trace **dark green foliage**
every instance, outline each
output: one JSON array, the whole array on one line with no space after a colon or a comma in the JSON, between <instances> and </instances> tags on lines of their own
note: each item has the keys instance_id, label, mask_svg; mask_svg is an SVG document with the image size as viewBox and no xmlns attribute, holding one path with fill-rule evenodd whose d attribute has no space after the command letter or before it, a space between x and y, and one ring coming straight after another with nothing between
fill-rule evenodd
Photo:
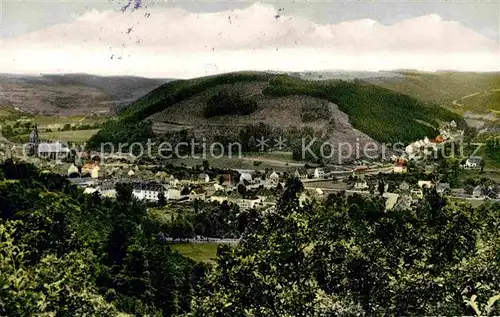
<instances>
[{"instance_id":1,"label":"dark green foliage","mask_svg":"<svg viewBox=\"0 0 500 317\"><path fill-rule=\"evenodd\" d=\"M76 283L96 290L95 296L99 296L97 289L110 303L95 301L95 305L108 305L112 308L135 315L157 315L170 316L189 311L192 294L199 278L203 278L205 268L172 251L162 239L163 235L160 225L149 218L144 204L134 199L130 186L122 184L117 185L118 200L103 199L97 195L83 195L80 190L67 182L63 177L49 174L40 174L31 166L9 162L0 166L0 170L10 177L21 180L14 182L6 182L0 186L0 224L21 221L23 225L18 226L15 237L15 243L24 246L22 266L29 271L45 265L46 258L54 256L58 259L65 259L75 253L91 254L82 258L82 262L78 267L85 267L85 280ZM56 266L54 274L71 273L68 262L67 272L64 265ZM18 315L10 308L5 312L0 302L0 315ZM44 310L30 310L26 309L25 315L35 314ZM64 292L56 295L59 300L64 301ZM61 302L56 310L61 310L65 307ZM13 299L19 302L22 298L16 295ZM70 277L76 279L81 279L80 275Z\"/></svg>"},{"instance_id":2,"label":"dark green foliage","mask_svg":"<svg viewBox=\"0 0 500 317\"><path fill-rule=\"evenodd\" d=\"M253 224L251 231L246 232L236 249L223 248L219 250L217 266L209 279L209 284L204 296L197 298L192 316L220 315L243 316L350 316L465 315L480 314L464 301L473 298L480 304L479 308L486 316L499 314L500 302L493 299L500 291L494 272L499 272L500 241L498 231L499 204L493 204L474 209L466 205L452 205L435 192L428 192L425 198L411 211L386 211L383 197L364 198L359 196L330 195L325 203L311 209L311 205L300 206L298 197L303 188L297 180L287 182L285 193L279 203L277 212L266 214L263 219ZM490 308L486 303L490 300Z\"/></svg>"},{"instance_id":3,"label":"dark green foliage","mask_svg":"<svg viewBox=\"0 0 500 317\"><path fill-rule=\"evenodd\" d=\"M486 142L486 155L492 160L498 163L500 163L500 136L496 135L492 135L494 136L489 137Z\"/></svg>"},{"instance_id":4,"label":"dark green foliage","mask_svg":"<svg viewBox=\"0 0 500 317\"><path fill-rule=\"evenodd\" d=\"M274 96L284 96L301 94L328 100L338 105L341 111L349 115L350 121L354 127L369 135L378 141L391 143L396 142L406 142L421 139L426 136L434 137L439 133L428 124L437 128L440 120L448 122L454 120L461 125L466 126L462 118L438 106L429 106L406 95L401 94L356 80L352 82L340 81L306 81L286 76L278 76L270 82L269 86L265 90L266 94Z\"/></svg>"},{"instance_id":5,"label":"dark green foliage","mask_svg":"<svg viewBox=\"0 0 500 317\"><path fill-rule=\"evenodd\" d=\"M205 118L209 118L218 116L231 115L248 115L256 111L258 107L255 101L246 99L235 93L230 93L226 91L221 91L210 98L207 102L204 110L204 114Z\"/></svg>"}]
</instances>

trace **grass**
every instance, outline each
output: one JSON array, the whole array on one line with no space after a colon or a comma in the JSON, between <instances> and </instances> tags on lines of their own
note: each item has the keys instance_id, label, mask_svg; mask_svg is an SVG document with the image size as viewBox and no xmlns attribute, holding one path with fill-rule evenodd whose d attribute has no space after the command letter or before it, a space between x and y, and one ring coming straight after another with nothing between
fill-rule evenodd
<instances>
[{"instance_id":1,"label":"grass","mask_svg":"<svg viewBox=\"0 0 500 317\"><path fill-rule=\"evenodd\" d=\"M264 153L259 153L254 155L246 154L242 154L243 158L238 158L236 153L234 157L225 156L218 158L214 158L207 156L207 160L210 166L225 169L236 169L263 170L267 168L282 171L286 171L292 168L296 168L295 165L303 166L303 162L298 162L290 160L288 154L281 155L273 154L269 157ZM178 158L172 158L169 162L176 166L180 166L183 164L186 166L191 166L202 165L203 159L197 159L190 157L182 159ZM253 163L257 161L261 163L256 166Z\"/></svg>"},{"instance_id":2,"label":"grass","mask_svg":"<svg viewBox=\"0 0 500 317\"><path fill-rule=\"evenodd\" d=\"M167 224L171 222L172 220L172 216L177 213L173 210L171 210L167 205L166 207L160 208L151 208L149 211L151 217L156 221L157 221L161 224Z\"/></svg>"},{"instance_id":3,"label":"grass","mask_svg":"<svg viewBox=\"0 0 500 317\"><path fill-rule=\"evenodd\" d=\"M474 209L475 208L487 202L487 200L469 200L457 198L448 198L448 200L455 203L471 205Z\"/></svg>"},{"instance_id":4,"label":"grass","mask_svg":"<svg viewBox=\"0 0 500 317\"><path fill-rule=\"evenodd\" d=\"M64 131L42 132L38 132L41 139L53 141L72 142L76 142L78 143L87 141L89 139L99 131L99 129L95 129L91 130L74 130ZM28 140L29 135L22 135L17 137L18 139L23 140Z\"/></svg>"},{"instance_id":5,"label":"grass","mask_svg":"<svg viewBox=\"0 0 500 317\"><path fill-rule=\"evenodd\" d=\"M172 243L172 249L189 258L195 261L202 262L211 263L215 263L214 259L216 258L217 253L217 249L219 245L218 243Z\"/></svg>"},{"instance_id":6,"label":"grass","mask_svg":"<svg viewBox=\"0 0 500 317\"><path fill-rule=\"evenodd\" d=\"M486 73L446 72L437 72L433 73L419 72L401 72L404 77L385 78L374 83L375 84L398 92L403 93L424 101L441 104L454 111L461 113L465 111L471 111L483 113L493 110L499 110L500 102L498 93L490 90L500 89L500 73L496 72ZM465 106L453 105L454 99ZM465 95L470 97L462 99ZM479 94L472 96L471 95L479 92Z\"/></svg>"}]
</instances>

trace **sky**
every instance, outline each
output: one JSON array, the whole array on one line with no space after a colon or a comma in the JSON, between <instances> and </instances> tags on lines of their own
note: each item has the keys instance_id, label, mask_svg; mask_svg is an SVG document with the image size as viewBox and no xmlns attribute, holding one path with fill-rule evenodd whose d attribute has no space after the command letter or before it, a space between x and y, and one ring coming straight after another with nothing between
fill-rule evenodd
<instances>
[{"instance_id":1,"label":"sky","mask_svg":"<svg viewBox=\"0 0 500 317\"><path fill-rule=\"evenodd\" d=\"M0 70L4 72L37 74L42 73L69 73L82 72L103 75L132 75L150 77L189 78L231 71L254 70L302 71L311 70L383 70L400 69L480 71L500 70L500 2L472 1L463 2L417 1L282 1L253 3L249 1L155 1L133 0L127 5L128 1L31 0L25 1L1 0Z\"/></svg>"}]
</instances>

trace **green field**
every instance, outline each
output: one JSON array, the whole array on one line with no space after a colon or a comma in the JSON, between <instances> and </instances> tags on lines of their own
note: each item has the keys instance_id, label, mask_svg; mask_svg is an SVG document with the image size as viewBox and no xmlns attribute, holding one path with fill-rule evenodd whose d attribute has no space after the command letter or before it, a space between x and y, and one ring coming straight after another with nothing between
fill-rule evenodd
<instances>
[{"instance_id":1,"label":"green field","mask_svg":"<svg viewBox=\"0 0 500 317\"><path fill-rule=\"evenodd\" d=\"M244 154L239 159L236 153L232 157L224 156L220 158L213 158L209 157L209 153L207 153L207 160L210 166L225 169L229 168L234 169L240 169L263 170L267 168L282 171L286 171L292 168L303 167L304 163L302 162L292 161L287 154L282 155L272 154L268 157L267 153ZM175 165L180 166L182 165L189 166L203 165L203 158L197 159L190 157L186 158L174 158L168 161ZM254 162L258 162L257 166Z\"/></svg>"},{"instance_id":2,"label":"green field","mask_svg":"<svg viewBox=\"0 0 500 317\"><path fill-rule=\"evenodd\" d=\"M466 111L471 111L479 113L486 113L490 111L496 111L500 110L500 73L496 72L482 73L452 72L400 72L405 77L390 77L374 81L374 84L411 96L424 101L440 104L458 113L462 114Z\"/></svg>"},{"instance_id":3,"label":"green field","mask_svg":"<svg viewBox=\"0 0 500 317\"><path fill-rule=\"evenodd\" d=\"M213 263L217 253L217 249L220 244L216 243L175 243L171 245L173 250L177 251L181 254L195 261Z\"/></svg>"},{"instance_id":4,"label":"green field","mask_svg":"<svg viewBox=\"0 0 500 317\"><path fill-rule=\"evenodd\" d=\"M90 130L78 130L60 131L46 132L44 131L39 133L40 138L44 140L56 141L69 142L74 142L81 143L87 141L91 137L97 133L100 129L94 129ZM28 140L29 136L28 134L22 135L16 137L17 140Z\"/></svg>"}]
</instances>

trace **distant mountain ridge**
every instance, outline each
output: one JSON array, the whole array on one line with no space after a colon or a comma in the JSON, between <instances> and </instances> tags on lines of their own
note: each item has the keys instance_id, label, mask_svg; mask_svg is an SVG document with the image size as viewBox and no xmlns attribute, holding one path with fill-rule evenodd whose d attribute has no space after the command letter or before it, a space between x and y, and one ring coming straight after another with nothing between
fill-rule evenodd
<instances>
[{"instance_id":1,"label":"distant mountain ridge","mask_svg":"<svg viewBox=\"0 0 500 317\"><path fill-rule=\"evenodd\" d=\"M90 114L105 115L113 114L130 102L131 102L172 79L155 79L127 76L113 76L107 77L84 74L44 74L39 76L10 74L0 74L0 106L7 106L33 114L56 115L86 115Z\"/></svg>"}]
</instances>

